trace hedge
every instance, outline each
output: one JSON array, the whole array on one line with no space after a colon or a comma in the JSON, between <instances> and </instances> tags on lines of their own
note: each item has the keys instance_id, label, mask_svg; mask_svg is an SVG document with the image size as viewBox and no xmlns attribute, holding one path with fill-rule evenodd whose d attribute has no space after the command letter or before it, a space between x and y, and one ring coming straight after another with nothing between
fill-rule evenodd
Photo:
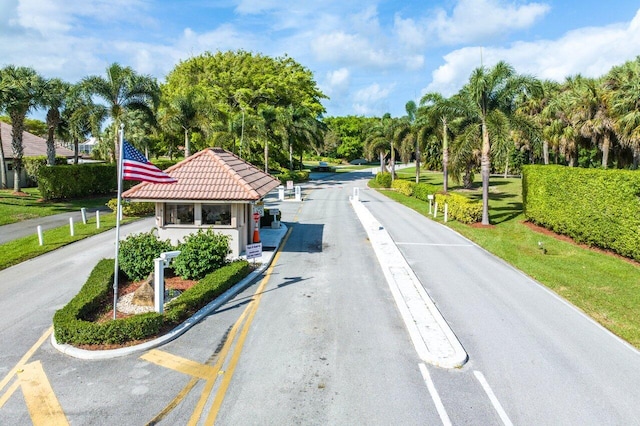
<instances>
[{"instance_id":1,"label":"hedge","mask_svg":"<svg viewBox=\"0 0 640 426\"><path fill-rule=\"evenodd\" d=\"M23 158L23 164L25 171L27 175L28 181L29 186L36 185L38 181L38 176L41 169L47 166L47 156L37 156L35 157L27 157ZM55 165L67 165L67 161L66 157L56 156L55 159Z\"/></svg>"},{"instance_id":2,"label":"hedge","mask_svg":"<svg viewBox=\"0 0 640 426\"><path fill-rule=\"evenodd\" d=\"M38 188L44 200L76 198L95 195L109 194L117 188L116 166L107 164L82 164L78 165L70 165L56 166L40 168L38 176Z\"/></svg>"},{"instance_id":3,"label":"hedge","mask_svg":"<svg viewBox=\"0 0 640 426\"><path fill-rule=\"evenodd\" d=\"M292 181L295 183L309 181L309 172L307 171L285 170L285 171L274 176L278 178L283 185L288 181Z\"/></svg>"},{"instance_id":4,"label":"hedge","mask_svg":"<svg viewBox=\"0 0 640 426\"><path fill-rule=\"evenodd\" d=\"M413 196L418 199L427 202L429 201L428 196L436 194L440 189L439 187L431 184L423 183L416 183L413 188Z\"/></svg>"},{"instance_id":5,"label":"hedge","mask_svg":"<svg viewBox=\"0 0 640 426\"><path fill-rule=\"evenodd\" d=\"M563 166L536 166L530 165L523 167L523 211L526 219L560 234L567 235L579 243L611 250L623 256L640 261L640 171L571 168Z\"/></svg>"},{"instance_id":6,"label":"hedge","mask_svg":"<svg viewBox=\"0 0 640 426\"><path fill-rule=\"evenodd\" d=\"M100 344L119 344L151 337L157 335L164 326L173 326L187 318L245 277L250 270L248 261L234 262L209 274L195 285L168 304L164 315L154 312L98 323L94 321L108 305L109 297L113 285L114 267L114 259L103 259L95 267L79 293L64 307L54 314L53 322L56 341L61 344L83 345Z\"/></svg>"},{"instance_id":7,"label":"hedge","mask_svg":"<svg viewBox=\"0 0 640 426\"><path fill-rule=\"evenodd\" d=\"M127 200L121 200L121 204L122 214L125 216L129 216L142 217L151 215L155 213L155 202L131 202ZM114 212L117 210L117 198L113 198L108 201L106 205Z\"/></svg>"},{"instance_id":8,"label":"hedge","mask_svg":"<svg viewBox=\"0 0 640 426\"><path fill-rule=\"evenodd\" d=\"M392 182L391 187L401 194L408 196L412 196L414 191L415 183L405 180L396 179Z\"/></svg>"},{"instance_id":9,"label":"hedge","mask_svg":"<svg viewBox=\"0 0 640 426\"><path fill-rule=\"evenodd\" d=\"M375 177L376 183L385 188L390 188L392 183L392 179L391 174L390 172L378 172Z\"/></svg>"},{"instance_id":10,"label":"hedge","mask_svg":"<svg viewBox=\"0 0 640 426\"><path fill-rule=\"evenodd\" d=\"M447 205L448 219L457 221L463 223L468 224L480 222L482 218L482 202L475 202L462 195L454 193L447 194L435 194L435 202L438 203L440 209L444 209L445 202Z\"/></svg>"}]
</instances>

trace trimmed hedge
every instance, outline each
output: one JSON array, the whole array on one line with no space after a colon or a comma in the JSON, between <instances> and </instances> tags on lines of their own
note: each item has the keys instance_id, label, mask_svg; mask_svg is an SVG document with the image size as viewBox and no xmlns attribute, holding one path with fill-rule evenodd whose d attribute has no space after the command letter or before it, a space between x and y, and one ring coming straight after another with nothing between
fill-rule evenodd
<instances>
[{"instance_id":1,"label":"trimmed hedge","mask_svg":"<svg viewBox=\"0 0 640 426\"><path fill-rule=\"evenodd\" d=\"M391 174L390 172L378 172L375 177L376 183L382 187L386 188L390 188L392 183L392 179Z\"/></svg>"},{"instance_id":2,"label":"trimmed hedge","mask_svg":"<svg viewBox=\"0 0 640 426\"><path fill-rule=\"evenodd\" d=\"M38 180L38 176L41 169L47 166L47 156L37 156L35 157L27 157L23 158L23 164L28 180L30 186L37 184ZM66 157L56 156L55 159L55 165L67 165L67 161Z\"/></svg>"},{"instance_id":3,"label":"trimmed hedge","mask_svg":"<svg viewBox=\"0 0 640 426\"><path fill-rule=\"evenodd\" d=\"M94 195L108 194L117 189L117 185L116 166L107 164L81 164L79 165L67 165L47 167L40 168L38 176L38 188L44 200L79 198Z\"/></svg>"},{"instance_id":4,"label":"trimmed hedge","mask_svg":"<svg viewBox=\"0 0 640 426\"><path fill-rule=\"evenodd\" d=\"M462 223L469 224L480 222L482 218L482 202L475 202L462 195L454 193L450 193L448 194L435 194L435 200L441 209L444 209L445 202L448 206L448 218Z\"/></svg>"},{"instance_id":5,"label":"trimmed hedge","mask_svg":"<svg viewBox=\"0 0 640 426\"><path fill-rule=\"evenodd\" d=\"M114 267L114 259L103 259L96 266L80 291L66 306L54 314L53 322L56 341L61 344L83 345L100 344L119 344L151 337L157 335L164 326L174 326L186 319L248 275L250 271L249 264L246 260L234 262L213 272L201 280L194 286L169 303L163 315L154 312L98 323L93 321L107 306L113 283Z\"/></svg>"},{"instance_id":6,"label":"trimmed hedge","mask_svg":"<svg viewBox=\"0 0 640 426\"><path fill-rule=\"evenodd\" d=\"M278 178L283 185L288 181L292 181L295 183L309 181L309 171L286 170L274 176Z\"/></svg>"},{"instance_id":7,"label":"trimmed hedge","mask_svg":"<svg viewBox=\"0 0 640 426\"><path fill-rule=\"evenodd\" d=\"M405 180L396 179L392 181L391 187L401 194L408 196L412 196L414 191L415 183Z\"/></svg>"},{"instance_id":8,"label":"trimmed hedge","mask_svg":"<svg viewBox=\"0 0 640 426\"><path fill-rule=\"evenodd\" d=\"M530 165L523 167L523 211L526 219L560 234L567 235L579 243L611 250L623 256L640 261L640 171L571 168L563 166L538 166Z\"/></svg>"},{"instance_id":9,"label":"trimmed hedge","mask_svg":"<svg viewBox=\"0 0 640 426\"><path fill-rule=\"evenodd\" d=\"M155 213L155 203L151 202L132 202L125 200L121 200L121 204L122 212L124 216L129 216L142 217L151 215ZM108 201L106 205L115 213L117 209L117 198L113 198Z\"/></svg>"},{"instance_id":10,"label":"trimmed hedge","mask_svg":"<svg viewBox=\"0 0 640 426\"><path fill-rule=\"evenodd\" d=\"M418 199L427 202L429 202L428 195L433 195L437 193L440 189L439 187L431 184L423 183L417 183L413 188L413 196Z\"/></svg>"}]
</instances>

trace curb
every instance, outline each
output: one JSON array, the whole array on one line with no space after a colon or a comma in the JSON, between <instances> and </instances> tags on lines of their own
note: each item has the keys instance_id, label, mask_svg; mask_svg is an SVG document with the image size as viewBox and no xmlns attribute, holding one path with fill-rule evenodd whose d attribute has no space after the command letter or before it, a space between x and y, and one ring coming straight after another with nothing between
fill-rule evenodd
<instances>
[{"instance_id":1,"label":"curb","mask_svg":"<svg viewBox=\"0 0 640 426\"><path fill-rule=\"evenodd\" d=\"M468 355L440 312L386 230L360 201L350 198L351 203L370 240L398 308L404 321L418 355L425 362L443 368L460 368L468 361Z\"/></svg>"},{"instance_id":2,"label":"curb","mask_svg":"<svg viewBox=\"0 0 640 426\"><path fill-rule=\"evenodd\" d=\"M191 317L179 325L170 332L153 340L132 346L108 350L98 350L94 351L77 348L71 345L57 343L55 337L55 333L51 333L51 343L53 347L64 354L80 359L91 360L101 360L127 356L132 354L149 350L167 343L177 338L199 322L205 317L226 303L246 288L268 268L272 262L275 254L279 249L283 238L280 238L275 249L263 262L260 266L217 298L199 310ZM280 224L284 230L283 235L287 233L287 228L285 224Z\"/></svg>"}]
</instances>

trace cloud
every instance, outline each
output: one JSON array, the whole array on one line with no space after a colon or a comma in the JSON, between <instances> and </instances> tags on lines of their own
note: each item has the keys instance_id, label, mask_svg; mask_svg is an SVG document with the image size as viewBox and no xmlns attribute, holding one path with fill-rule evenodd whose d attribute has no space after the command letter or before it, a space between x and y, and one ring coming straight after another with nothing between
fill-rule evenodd
<instances>
[{"instance_id":1,"label":"cloud","mask_svg":"<svg viewBox=\"0 0 640 426\"><path fill-rule=\"evenodd\" d=\"M322 89L328 96L335 98L340 98L347 94L350 87L350 71L346 68L341 68L339 69L328 72L324 83Z\"/></svg>"},{"instance_id":2,"label":"cloud","mask_svg":"<svg viewBox=\"0 0 640 426\"><path fill-rule=\"evenodd\" d=\"M367 115L381 115L388 111L388 99L394 89L395 84L391 84L386 87L382 87L379 83L374 83L364 88L356 91L353 97L353 103L352 107L356 114Z\"/></svg>"},{"instance_id":3,"label":"cloud","mask_svg":"<svg viewBox=\"0 0 640 426\"><path fill-rule=\"evenodd\" d=\"M629 23L597 27L584 28L568 32L557 40L542 40L533 42L517 41L506 47L467 47L456 50L444 56L444 63L432 72L432 81L422 92L436 91L448 96L458 91L467 81L472 70L480 65L481 56L485 66L492 66L502 59L513 66L517 72L533 75L538 78L562 81L567 77L579 73L588 77L599 77L605 74L614 66L636 57L640 51L640 9Z\"/></svg>"}]
</instances>

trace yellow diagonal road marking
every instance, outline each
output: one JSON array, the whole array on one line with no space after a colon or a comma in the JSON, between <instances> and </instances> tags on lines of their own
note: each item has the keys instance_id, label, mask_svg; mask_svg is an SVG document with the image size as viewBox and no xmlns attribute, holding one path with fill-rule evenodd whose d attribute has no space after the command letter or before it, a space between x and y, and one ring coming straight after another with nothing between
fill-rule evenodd
<instances>
[{"instance_id":1,"label":"yellow diagonal road marking","mask_svg":"<svg viewBox=\"0 0 640 426\"><path fill-rule=\"evenodd\" d=\"M45 374L40 360L24 365L23 371L18 373L18 378L32 422L35 426L42 425L67 425L69 424L48 380Z\"/></svg>"},{"instance_id":2,"label":"yellow diagonal road marking","mask_svg":"<svg viewBox=\"0 0 640 426\"><path fill-rule=\"evenodd\" d=\"M53 330L53 325L47 329L39 339L25 354L19 361L0 382L0 390L3 389L16 373L30 358L33 354L51 334Z\"/></svg>"},{"instance_id":3,"label":"yellow diagonal road marking","mask_svg":"<svg viewBox=\"0 0 640 426\"><path fill-rule=\"evenodd\" d=\"M139 357L145 360L164 367L198 378L207 380L208 379L216 374L214 367L208 365L202 364L159 350L152 350Z\"/></svg>"}]
</instances>

